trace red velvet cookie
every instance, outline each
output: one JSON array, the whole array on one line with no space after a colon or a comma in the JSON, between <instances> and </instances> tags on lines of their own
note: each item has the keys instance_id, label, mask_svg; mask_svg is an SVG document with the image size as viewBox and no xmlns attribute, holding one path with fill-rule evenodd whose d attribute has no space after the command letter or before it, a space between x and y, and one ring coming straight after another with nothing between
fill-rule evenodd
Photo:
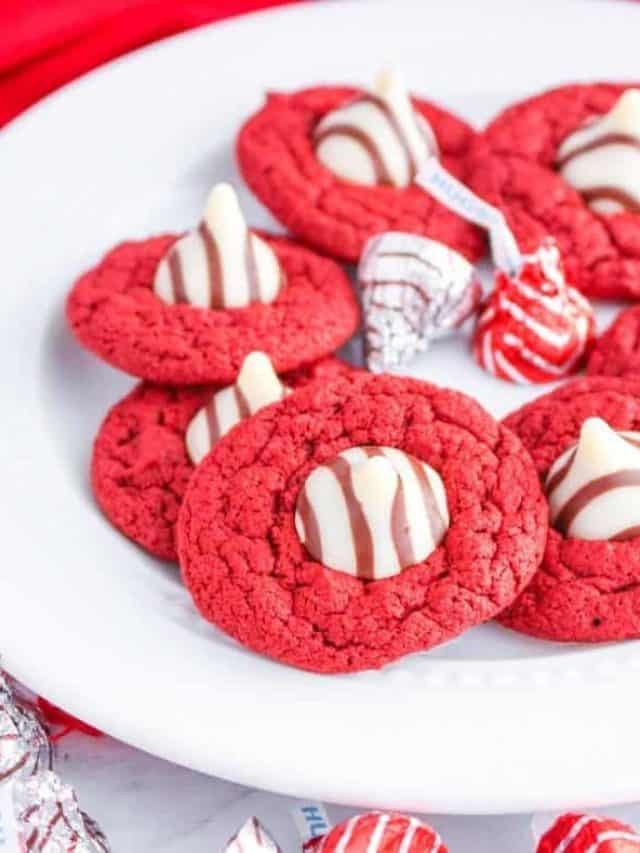
<instances>
[{"instance_id":1,"label":"red velvet cookie","mask_svg":"<svg viewBox=\"0 0 640 853\"><path fill-rule=\"evenodd\" d=\"M326 385L314 384L251 418L222 439L193 475L179 517L177 542L183 578L203 616L250 648L295 666L321 672L345 672L379 667L408 653L428 649L499 613L526 586L540 562L547 531L547 510L531 460L514 434L497 424L476 402L457 392L401 377L354 374ZM385 579L371 581L329 568L313 560L297 535L294 519L302 488L310 474L348 448L378 445L396 448L438 471L447 495L450 523L441 544L423 561Z\"/></svg>"},{"instance_id":2,"label":"red velvet cookie","mask_svg":"<svg viewBox=\"0 0 640 853\"><path fill-rule=\"evenodd\" d=\"M591 375L640 377L640 306L635 306L620 313L613 323L598 339L588 363L587 372Z\"/></svg>"},{"instance_id":3,"label":"red velvet cookie","mask_svg":"<svg viewBox=\"0 0 640 853\"><path fill-rule=\"evenodd\" d=\"M362 92L350 87L317 87L288 95L270 94L264 107L247 121L240 133L237 144L238 161L245 180L258 197L289 230L310 245L334 257L350 262L357 262L366 242L372 236L388 230L416 233L443 242L472 260L482 255L484 242L478 229L454 214L417 186L402 187L357 185L338 178L317 159L312 142L312 131L325 115L347 103ZM466 155L475 134L467 124L434 104L413 98L414 109L427 119L435 135L445 167L464 180Z\"/></svg>"},{"instance_id":4,"label":"red velvet cookie","mask_svg":"<svg viewBox=\"0 0 640 853\"><path fill-rule=\"evenodd\" d=\"M504 624L516 630L539 637L563 641L595 642L621 640L640 636L640 541L637 537L622 541L589 540L565 537L551 526L542 565L531 583L517 600L500 618ZM544 480L551 466L563 452L576 443L584 420L594 417L602 418L615 430L640 431L640 382L629 379L593 377L573 381L521 408L506 418L504 423L517 434L531 454L540 478Z\"/></svg>"},{"instance_id":5,"label":"red velvet cookie","mask_svg":"<svg viewBox=\"0 0 640 853\"><path fill-rule=\"evenodd\" d=\"M91 473L93 490L97 501L106 516L123 534L156 556L168 560L177 560L174 538L174 528L185 490L195 468L185 446L185 434L192 417L210 400L216 386L181 388L141 383L111 409L100 428L94 444ZM346 363L334 358L328 358L284 376L283 380L288 386L298 388L316 380L327 382L352 369Z\"/></svg>"},{"instance_id":6,"label":"red velvet cookie","mask_svg":"<svg viewBox=\"0 0 640 853\"><path fill-rule=\"evenodd\" d=\"M474 145L469 160L468 182L477 193L502 210L522 249L526 252L534 251L545 236L551 235L557 240L575 283L586 294L599 298L640 296L640 213L627 212L607 217L594 212L579 193L567 183L555 168L556 155L563 140L585 122L610 110L628 85L601 83L563 86L513 105L494 119Z\"/></svg>"},{"instance_id":7,"label":"red velvet cookie","mask_svg":"<svg viewBox=\"0 0 640 853\"><path fill-rule=\"evenodd\" d=\"M333 352L353 334L359 323L358 306L347 277L337 264L283 238L266 237L265 241L274 251L285 275L286 285L272 304L254 303L244 308L224 309L206 309L187 304L166 304L152 290L156 268L178 237L166 235L137 242L123 243L107 254L97 266L83 275L75 285L67 301L67 321L81 343L111 364L131 374L156 382L172 384L228 383L233 381L245 356L255 350L266 351L278 372L286 372Z\"/></svg>"}]
</instances>

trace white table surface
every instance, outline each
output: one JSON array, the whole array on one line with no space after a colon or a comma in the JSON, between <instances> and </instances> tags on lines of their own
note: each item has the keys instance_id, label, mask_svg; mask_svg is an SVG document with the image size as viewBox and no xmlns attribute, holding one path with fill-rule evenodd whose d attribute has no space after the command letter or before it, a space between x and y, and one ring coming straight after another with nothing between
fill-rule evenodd
<instances>
[{"instance_id":1,"label":"white table surface","mask_svg":"<svg viewBox=\"0 0 640 853\"><path fill-rule=\"evenodd\" d=\"M94 739L73 734L60 743L57 770L64 778L75 786L83 809L99 822L110 840L114 853L139 853L144 850L159 853L218 853L229 836L227 822L220 817L230 805L241 798L247 799L251 792L247 789L218 779L207 777L154 758L110 739ZM518 853L531 850L529 816L514 816L502 818L438 817L432 820L452 851L467 853L499 853ZM244 816L248 817L255 809L255 800L248 800ZM256 815L268 826L270 813ZM287 799L278 797L277 801L285 804ZM242 805L236 802L235 809L242 809ZM340 812L330 809L332 816Z\"/></svg>"},{"instance_id":2,"label":"white table surface","mask_svg":"<svg viewBox=\"0 0 640 853\"><path fill-rule=\"evenodd\" d=\"M76 787L81 807L99 822L107 834L114 853L219 853L230 835L245 818L255 813L266 826L287 822L291 803L287 798L259 793L225 781L201 775L153 757L106 737L96 739L74 733L60 741L57 748L56 769L62 777ZM531 815L480 817L431 815L426 818L441 834L451 853L533 853ZM599 810L625 820L640 823L640 804ZM279 837L285 853L295 853L298 848L292 823L288 845ZM335 821L355 811L328 806L329 815Z\"/></svg>"}]
</instances>

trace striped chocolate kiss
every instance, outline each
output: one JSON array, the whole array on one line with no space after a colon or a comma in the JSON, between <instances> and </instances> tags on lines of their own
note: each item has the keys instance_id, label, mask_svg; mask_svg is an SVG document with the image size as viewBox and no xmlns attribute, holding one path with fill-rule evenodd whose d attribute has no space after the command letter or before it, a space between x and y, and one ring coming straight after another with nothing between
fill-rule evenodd
<instances>
[{"instance_id":1,"label":"striped chocolate kiss","mask_svg":"<svg viewBox=\"0 0 640 853\"><path fill-rule=\"evenodd\" d=\"M245 357L236 383L213 394L211 399L194 417L187 428L185 440L188 454L194 465L198 465L220 439L237 424L266 406L279 401L290 392L280 381L268 356L260 352L253 352Z\"/></svg>"},{"instance_id":2,"label":"striped chocolate kiss","mask_svg":"<svg viewBox=\"0 0 640 853\"><path fill-rule=\"evenodd\" d=\"M640 853L640 836L631 827L616 820L601 816L568 813L559 817L541 837L535 853Z\"/></svg>"},{"instance_id":3,"label":"striped chocolate kiss","mask_svg":"<svg viewBox=\"0 0 640 853\"><path fill-rule=\"evenodd\" d=\"M297 499L295 523L299 538L314 559L325 566L363 579L372 580L393 576L410 566L424 561L442 541L449 526L449 516L445 489L439 474L427 464L397 449L382 447L366 446L350 448L312 471L303 485Z\"/></svg>"},{"instance_id":4,"label":"striped chocolate kiss","mask_svg":"<svg viewBox=\"0 0 640 853\"><path fill-rule=\"evenodd\" d=\"M566 181L580 192L589 206L597 212L606 215L628 211L636 213L640 212L640 90L628 89L623 93L609 113L601 117L593 119L566 137L558 150L556 166Z\"/></svg>"},{"instance_id":5,"label":"striped chocolate kiss","mask_svg":"<svg viewBox=\"0 0 640 853\"><path fill-rule=\"evenodd\" d=\"M395 813L371 812L355 816L334 827L325 836L311 840L304 847L305 853L447 853L447 849L438 834L428 825L413 817L408 817Z\"/></svg>"},{"instance_id":6,"label":"striped chocolate kiss","mask_svg":"<svg viewBox=\"0 0 640 853\"><path fill-rule=\"evenodd\" d=\"M418 353L426 350L431 341L451 333L466 321L478 307L482 293L480 280L471 264L461 255L440 242L416 235L399 232L386 232L369 239L361 256L358 273L365 324L364 333L367 365L371 371L378 372L407 363Z\"/></svg>"},{"instance_id":7,"label":"striped chocolate kiss","mask_svg":"<svg viewBox=\"0 0 640 853\"><path fill-rule=\"evenodd\" d=\"M316 155L325 166L342 179L364 185L384 184L399 187L407 187L429 156L438 156L438 146L432 130L424 117L415 111L400 76L392 71L381 75L377 83L375 93L366 94L327 114L315 128L313 138Z\"/></svg>"},{"instance_id":8,"label":"striped chocolate kiss","mask_svg":"<svg viewBox=\"0 0 640 853\"><path fill-rule=\"evenodd\" d=\"M589 418L583 423L578 443L560 456L549 470L546 482L552 524L567 537L592 540L625 541L640 535L640 432L616 432L601 418Z\"/></svg>"},{"instance_id":9,"label":"striped chocolate kiss","mask_svg":"<svg viewBox=\"0 0 640 853\"><path fill-rule=\"evenodd\" d=\"M473 341L474 356L480 365L499 378L522 384L547 382L559 379L578 369L594 333L594 316L592 306L578 291L566 282L559 250L553 240L547 238L536 252L523 257L522 267L517 274L509 275L501 271L497 273L495 286L479 318Z\"/></svg>"},{"instance_id":10,"label":"striped chocolate kiss","mask_svg":"<svg viewBox=\"0 0 640 853\"><path fill-rule=\"evenodd\" d=\"M153 288L158 297L169 304L187 304L203 308L217 309L245 307L255 302L269 303L275 300L284 284L284 279L279 262L270 246L248 229L233 188L227 184L218 184L211 191L203 219L195 230L190 232L176 242L158 265Z\"/></svg>"}]
</instances>

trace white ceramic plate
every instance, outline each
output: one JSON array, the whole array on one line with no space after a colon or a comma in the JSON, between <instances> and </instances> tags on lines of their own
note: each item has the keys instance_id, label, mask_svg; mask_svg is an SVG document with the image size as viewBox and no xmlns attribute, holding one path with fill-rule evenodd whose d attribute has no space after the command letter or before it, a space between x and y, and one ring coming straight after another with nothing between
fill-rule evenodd
<instances>
[{"instance_id":1,"label":"white ceramic plate","mask_svg":"<svg viewBox=\"0 0 640 853\"><path fill-rule=\"evenodd\" d=\"M48 99L0 134L2 289L0 360L3 402L0 423L2 558L0 573L0 647L7 668L37 691L117 737L177 762L252 785L347 803L432 811L501 812L639 797L638 644L575 648L533 641L489 624L448 645L374 672L346 677L322 677L292 670L243 650L198 618L173 569L161 566L113 531L92 502L86 475L93 435L107 408L129 388L132 381L79 350L64 327L62 301L73 278L120 238L187 226L194 221L213 181L238 177L233 160L233 137L242 119L260 104L265 88L291 89L323 81L369 81L384 62L401 64L412 85L480 124L512 98L571 78L636 78L640 7L625 2L450 2L446 4L391 2L315 3L248 17L168 40L105 67ZM459 340L434 347L413 372L470 391L498 416L540 392L499 383L478 369ZM274 225L247 192L244 199L255 224Z\"/></svg>"}]
</instances>

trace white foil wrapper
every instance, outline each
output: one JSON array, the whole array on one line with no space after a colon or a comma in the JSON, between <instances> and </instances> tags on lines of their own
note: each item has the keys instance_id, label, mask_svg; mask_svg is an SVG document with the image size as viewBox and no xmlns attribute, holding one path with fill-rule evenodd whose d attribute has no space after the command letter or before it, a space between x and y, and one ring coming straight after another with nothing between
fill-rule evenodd
<instances>
[{"instance_id":1,"label":"white foil wrapper","mask_svg":"<svg viewBox=\"0 0 640 853\"><path fill-rule=\"evenodd\" d=\"M42 851L48 853L109 853L109 847L105 837L95 822L80 810L75 792L70 786L64 784L54 772L46 770L38 772L16 784L14 792L14 802L19 836L26 851Z\"/></svg>"},{"instance_id":2,"label":"white foil wrapper","mask_svg":"<svg viewBox=\"0 0 640 853\"><path fill-rule=\"evenodd\" d=\"M9 780L0 785L0 850L3 853L23 853L21 844L18 833L15 814L14 801L14 785L13 781Z\"/></svg>"},{"instance_id":3,"label":"white foil wrapper","mask_svg":"<svg viewBox=\"0 0 640 853\"><path fill-rule=\"evenodd\" d=\"M4 674L0 670L0 850L15 853L38 850L42 853L110 853L107 841L97 825L79 809L75 793L71 787L63 784L57 775L50 770L52 755L48 736L36 713L17 697Z\"/></svg>"},{"instance_id":4,"label":"white foil wrapper","mask_svg":"<svg viewBox=\"0 0 640 853\"><path fill-rule=\"evenodd\" d=\"M365 354L369 370L379 372L408 363L419 353L426 351L431 341L446 336L465 322L479 308L482 292L480 280L474 268L461 254L439 242L420 236L398 232L386 232L369 240L362 254L358 271L365 325Z\"/></svg>"},{"instance_id":5,"label":"white foil wrapper","mask_svg":"<svg viewBox=\"0 0 640 853\"><path fill-rule=\"evenodd\" d=\"M329 831L332 821L321 804L274 794L263 791L254 791L233 800L228 806L217 813L211 827L211 853L236 853L229 845L238 833L238 828L246 825L248 815L257 815L264 828L277 848L286 853L300 851L304 843L311 838L325 834ZM346 816L350 810L331 807L330 811Z\"/></svg>"},{"instance_id":6,"label":"white foil wrapper","mask_svg":"<svg viewBox=\"0 0 640 853\"><path fill-rule=\"evenodd\" d=\"M224 849L223 853L282 853L281 849L275 842L264 827L257 818L254 816L247 819L237 832L229 841Z\"/></svg>"},{"instance_id":7,"label":"white foil wrapper","mask_svg":"<svg viewBox=\"0 0 640 853\"><path fill-rule=\"evenodd\" d=\"M16 702L14 693L0 670L0 784L16 773L27 774L43 764L48 767L50 760L50 747L47 735L36 714Z\"/></svg>"}]
</instances>

